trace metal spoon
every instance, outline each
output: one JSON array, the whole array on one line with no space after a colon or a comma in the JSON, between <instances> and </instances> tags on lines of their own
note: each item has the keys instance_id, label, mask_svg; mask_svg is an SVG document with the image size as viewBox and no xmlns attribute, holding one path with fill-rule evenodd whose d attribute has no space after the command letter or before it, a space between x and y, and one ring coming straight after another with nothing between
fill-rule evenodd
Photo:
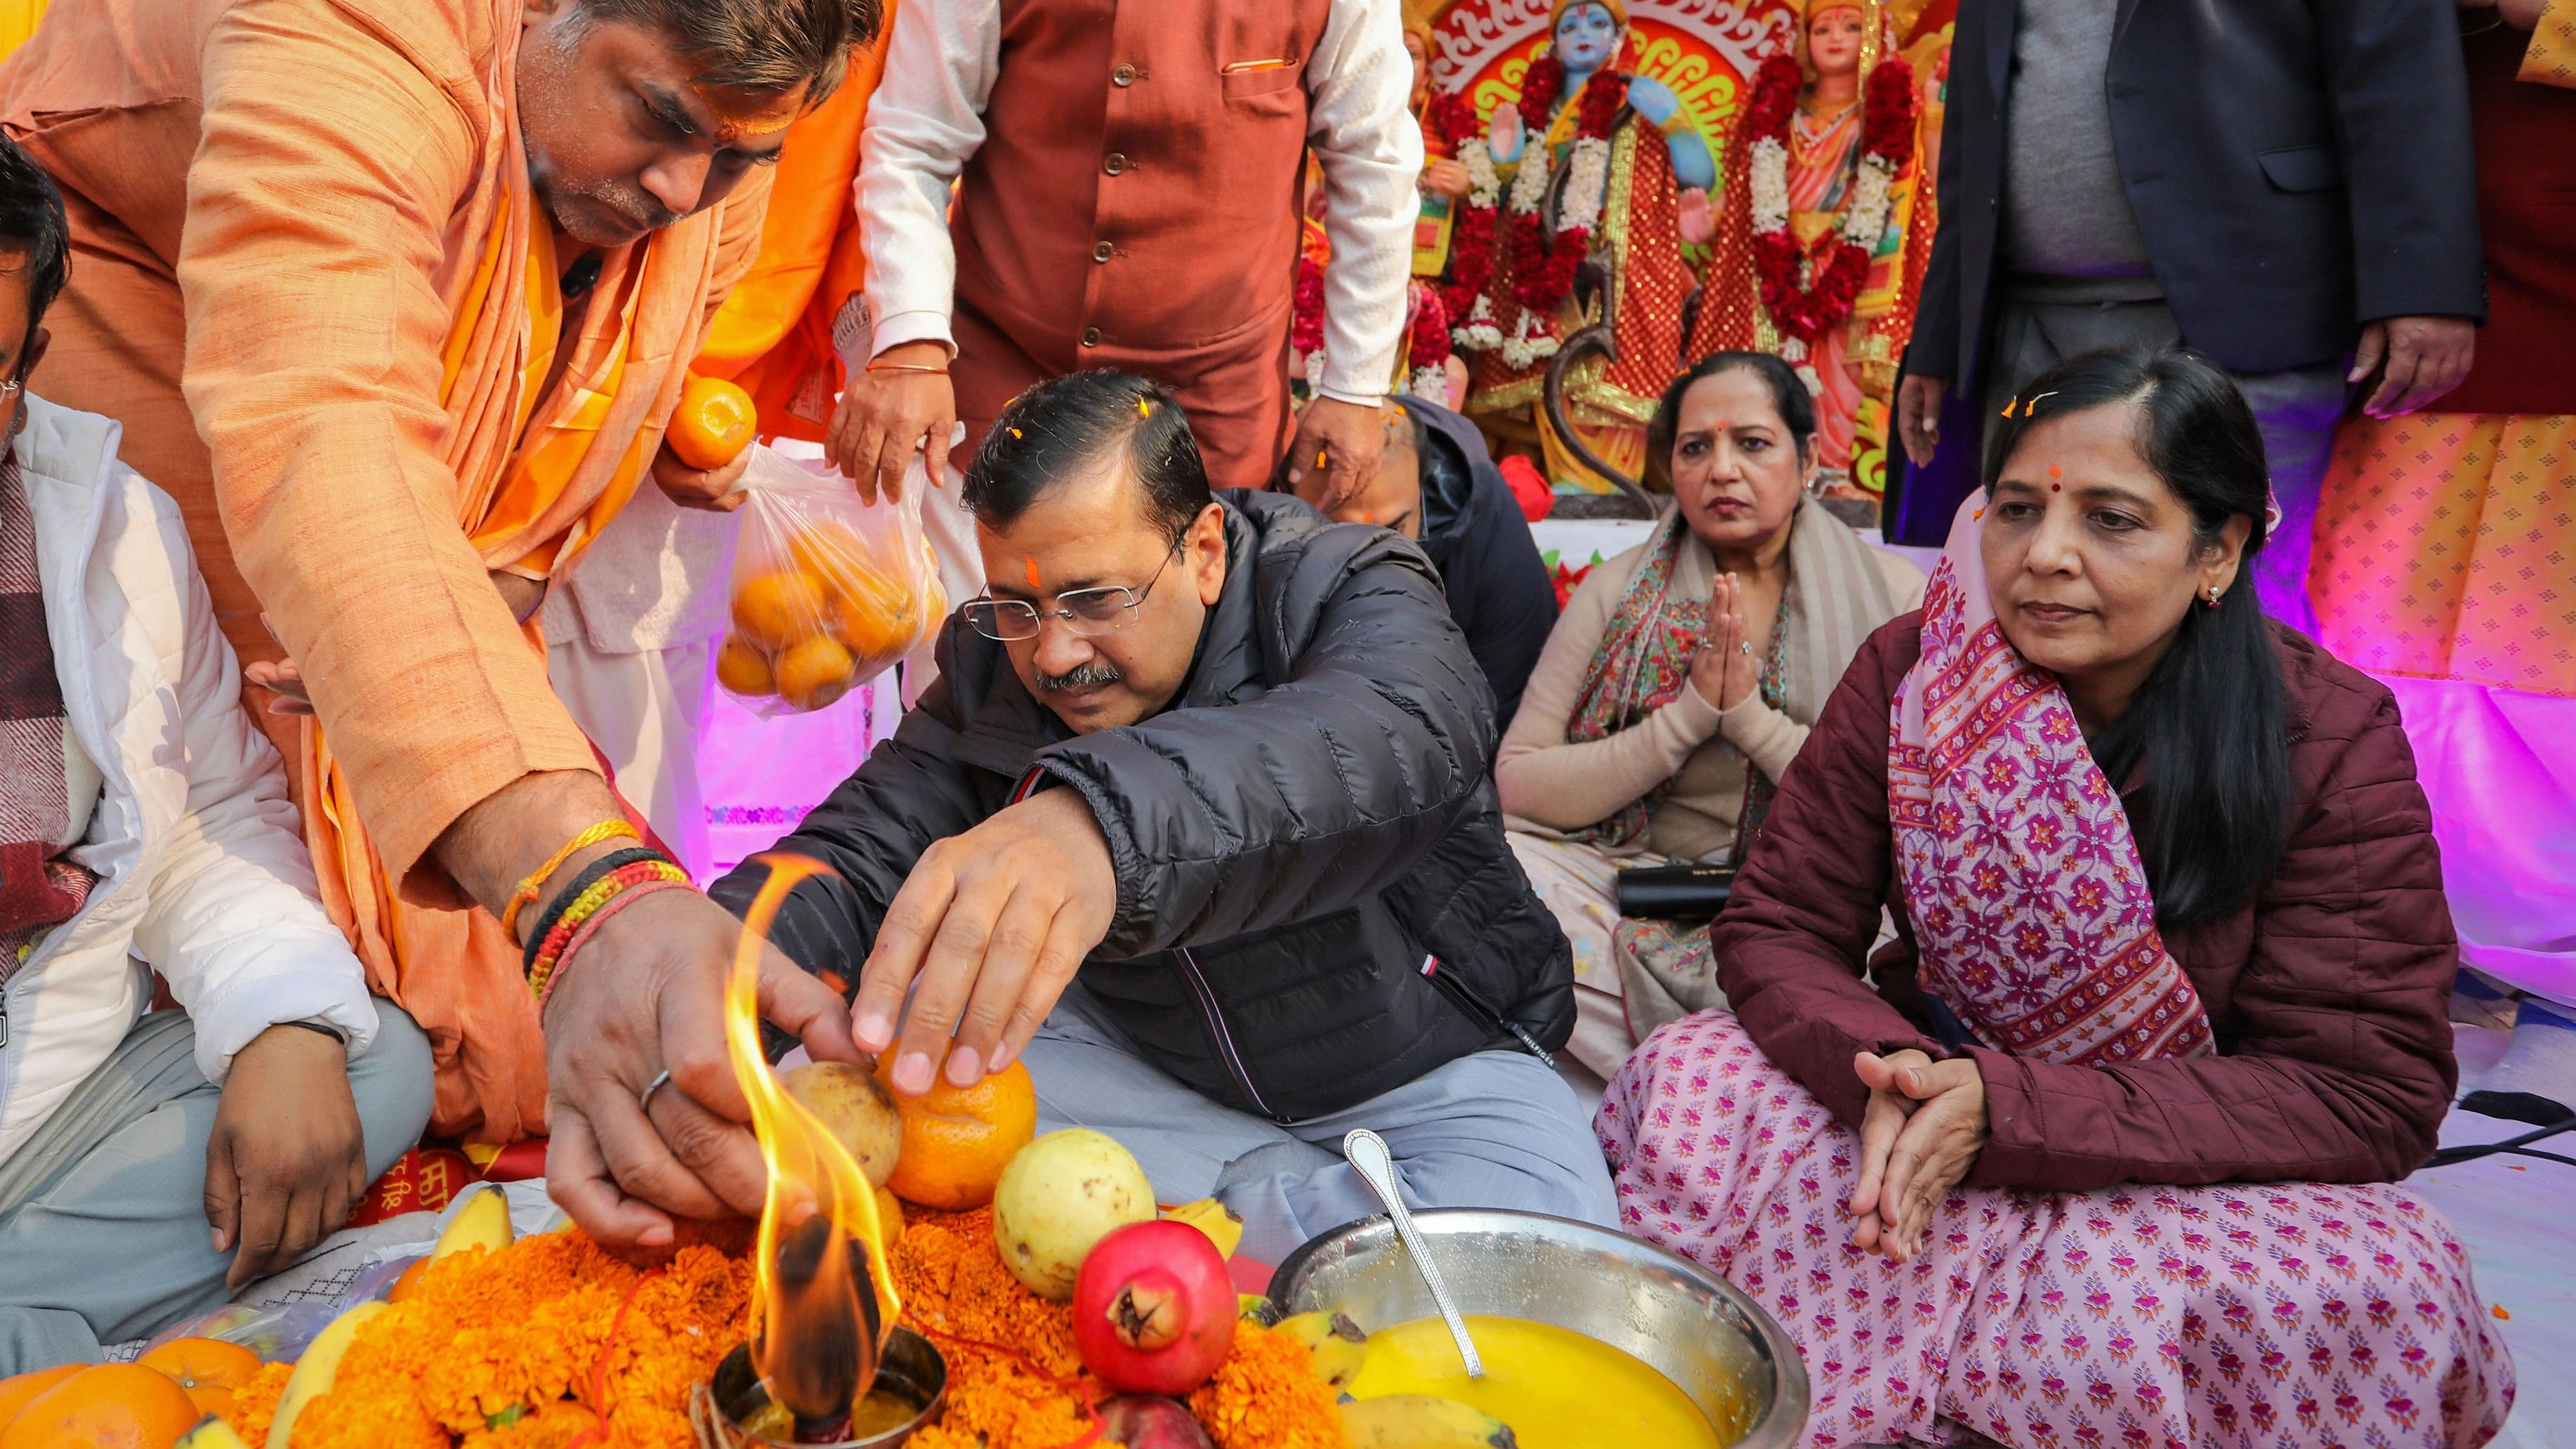
<instances>
[{"instance_id":1,"label":"metal spoon","mask_svg":"<svg viewBox=\"0 0 2576 1449\"><path fill-rule=\"evenodd\" d=\"M1456 1344L1469 1378L1481 1378L1484 1374L1480 1356L1399 1193L1397 1174L1387 1144L1373 1131L1358 1129L1346 1134L1343 1145L1346 1158L1382 1200L1410 1259L1422 1276L1436 1306Z\"/></svg>"}]
</instances>

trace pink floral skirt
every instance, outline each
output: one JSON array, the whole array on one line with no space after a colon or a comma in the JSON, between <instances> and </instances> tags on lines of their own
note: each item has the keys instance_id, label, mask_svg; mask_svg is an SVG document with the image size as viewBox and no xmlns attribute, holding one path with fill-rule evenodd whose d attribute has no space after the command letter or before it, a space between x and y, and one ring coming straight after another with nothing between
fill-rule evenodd
<instances>
[{"instance_id":1,"label":"pink floral skirt","mask_svg":"<svg viewBox=\"0 0 2576 1449\"><path fill-rule=\"evenodd\" d=\"M2513 1368L2474 1286L2464 1250L2438 1215L2399 1185L2135 1186L2090 1193L1954 1192L1937 1215L1923 1254L1907 1265L1852 1246L1846 1204L1857 1182L1858 1138L1758 1048L1730 1013L1702 1012L1656 1030L1611 1083L1595 1124L1613 1168L1625 1229L1699 1260L1764 1303L1798 1344L1812 1383L1808 1444L1821 1446L1992 1439L2019 1449L2197 1449L2201 1446L2477 1446L2499 1431L2514 1394Z\"/></svg>"}]
</instances>

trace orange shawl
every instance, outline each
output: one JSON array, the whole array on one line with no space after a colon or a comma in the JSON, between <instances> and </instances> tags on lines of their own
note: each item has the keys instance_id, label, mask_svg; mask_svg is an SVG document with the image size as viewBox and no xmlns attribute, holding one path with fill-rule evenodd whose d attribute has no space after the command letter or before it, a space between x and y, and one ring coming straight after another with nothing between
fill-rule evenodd
<instances>
[{"instance_id":1,"label":"orange shawl","mask_svg":"<svg viewBox=\"0 0 2576 1449\"><path fill-rule=\"evenodd\" d=\"M484 169L498 180L467 202L485 249L446 344L441 399L449 424L443 456L457 477L457 520L489 567L543 580L569 565L639 486L682 385L715 274L717 229L709 213L609 253L560 378L544 387L557 355L563 308L551 240L530 185L513 99L518 6L503 0L485 97L502 124L491 128ZM327 904L366 964L371 988L403 1005L431 1035L441 1061L431 1130L504 1142L543 1131L545 1054L539 1020L521 974L520 953L486 911L433 909L401 900L360 820L355 797L318 725L307 721L302 769L308 837Z\"/></svg>"}]
</instances>

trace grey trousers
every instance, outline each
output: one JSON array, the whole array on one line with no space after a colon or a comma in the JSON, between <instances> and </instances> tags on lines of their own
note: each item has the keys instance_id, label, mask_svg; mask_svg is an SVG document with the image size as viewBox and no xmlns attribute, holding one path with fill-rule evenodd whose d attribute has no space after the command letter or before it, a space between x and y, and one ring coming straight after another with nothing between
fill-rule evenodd
<instances>
[{"instance_id":1,"label":"grey trousers","mask_svg":"<svg viewBox=\"0 0 2576 1449\"><path fill-rule=\"evenodd\" d=\"M1036 1086L1041 1132L1079 1125L1106 1132L1134 1152L1165 1203L1217 1196L1245 1220L1244 1254L1275 1264L1313 1235L1382 1210L1373 1193L1340 1155L1340 1139L1353 1128L1368 1127L1386 1140L1397 1164L1408 1207L1488 1207L1534 1211L1616 1227L1616 1202L1601 1149L1572 1090L1546 1064L1520 1050L1476 1053L1348 1110L1286 1126L1215 1103L1141 1059L1078 986L1068 991L1024 1053Z\"/></svg>"},{"instance_id":2,"label":"grey trousers","mask_svg":"<svg viewBox=\"0 0 2576 1449\"><path fill-rule=\"evenodd\" d=\"M2334 431L2350 397L2346 362L2337 362L2264 374L2232 374L2257 418L2282 519L2253 564L2256 586L2266 613L2313 637L2317 623L2306 590L2312 531ZM2083 352L2112 347L2164 348L2180 342L2180 326L2162 300L2088 302L2046 301L2018 292L2001 303L1989 369L1985 416L1992 417L2046 368Z\"/></svg>"},{"instance_id":3,"label":"grey trousers","mask_svg":"<svg viewBox=\"0 0 2576 1449\"><path fill-rule=\"evenodd\" d=\"M110 1056L0 1169L0 1377L67 1362L96 1362L104 1345L136 1339L225 1302L229 1256L214 1253L203 1198L207 1149L220 1092L195 1067L193 1024L182 1011L144 1016ZM400 1008L379 999L380 1034L349 1070L370 1180L384 1172L419 1138L432 1106L432 1064L427 1038Z\"/></svg>"}]
</instances>

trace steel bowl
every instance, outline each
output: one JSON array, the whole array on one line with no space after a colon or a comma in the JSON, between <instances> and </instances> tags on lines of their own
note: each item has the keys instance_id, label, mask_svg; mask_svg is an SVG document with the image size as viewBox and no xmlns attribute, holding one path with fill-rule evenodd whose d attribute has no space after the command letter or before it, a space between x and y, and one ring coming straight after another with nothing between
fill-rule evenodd
<instances>
[{"instance_id":1,"label":"steel bowl","mask_svg":"<svg viewBox=\"0 0 2576 1449\"><path fill-rule=\"evenodd\" d=\"M1810 1405L1809 1381L1792 1340L1766 1311L1736 1287L1684 1257L1619 1232L1553 1216L1501 1210L1432 1210L1412 1214L1460 1312L1519 1317L1573 1330L1625 1352L1663 1373L1707 1415L1721 1442L1737 1449L1789 1449L1803 1431ZM1277 1267L1269 1292L1285 1313L1339 1310L1368 1332L1436 1314L1437 1309L1385 1215L1347 1224L1308 1242Z\"/></svg>"},{"instance_id":2,"label":"steel bowl","mask_svg":"<svg viewBox=\"0 0 2576 1449\"><path fill-rule=\"evenodd\" d=\"M737 1345L721 1360L712 1380L695 1386L689 1413L700 1449L793 1449L783 1442L755 1434L741 1427L769 1404L769 1391L751 1364L749 1345ZM820 1449L896 1449L924 1426L938 1422L945 1405L947 1370L943 1355L924 1337L899 1325L890 1332L880 1362L876 1385L919 1407L913 1418L891 1429L859 1439L837 1441Z\"/></svg>"}]
</instances>

